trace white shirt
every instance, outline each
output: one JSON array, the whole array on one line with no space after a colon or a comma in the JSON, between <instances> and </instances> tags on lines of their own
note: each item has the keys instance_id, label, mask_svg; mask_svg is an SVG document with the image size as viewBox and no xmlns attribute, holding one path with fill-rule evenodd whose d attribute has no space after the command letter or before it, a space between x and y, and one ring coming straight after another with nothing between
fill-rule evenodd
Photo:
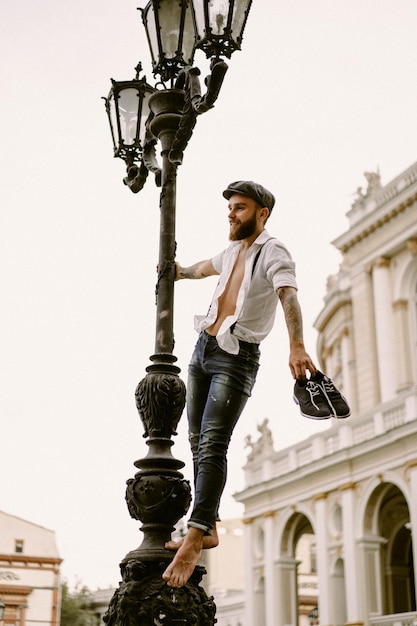
<instances>
[{"instance_id":1,"label":"white shirt","mask_svg":"<svg viewBox=\"0 0 417 626\"><path fill-rule=\"evenodd\" d=\"M251 245L246 255L244 276L239 291L234 314L225 318L217 334L217 342L222 349L232 354L239 354L239 348L238 339L251 343L259 343L266 337L273 327L278 299L276 291L279 287L297 287L295 275L295 265L289 252L281 242L272 237L264 230ZM208 313L204 316L195 316L195 330L200 333L213 324L217 320L218 306L218 299L224 291L236 261L242 243L238 241L231 243L229 247L219 254L211 259L213 266L220 276ZM256 253L263 247L256 264L255 270L252 274ZM230 331L233 324L233 333Z\"/></svg>"}]
</instances>

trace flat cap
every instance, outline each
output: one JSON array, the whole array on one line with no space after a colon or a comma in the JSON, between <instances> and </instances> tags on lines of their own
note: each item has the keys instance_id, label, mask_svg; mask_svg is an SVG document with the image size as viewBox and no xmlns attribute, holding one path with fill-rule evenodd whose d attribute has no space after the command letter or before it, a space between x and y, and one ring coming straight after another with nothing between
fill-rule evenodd
<instances>
[{"instance_id":1,"label":"flat cap","mask_svg":"<svg viewBox=\"0 0 417 626\"><path fill-rule=\"evenodd\" d=\"M223 191L223 195L226 199L230 199L231 196L236 193L246 195L258 203L262 207L267 207L271 213L275 203L275 198L273 194L261 185L252 181L236 181L228 185L227 189Z\"/></svg>"}]
</instances>

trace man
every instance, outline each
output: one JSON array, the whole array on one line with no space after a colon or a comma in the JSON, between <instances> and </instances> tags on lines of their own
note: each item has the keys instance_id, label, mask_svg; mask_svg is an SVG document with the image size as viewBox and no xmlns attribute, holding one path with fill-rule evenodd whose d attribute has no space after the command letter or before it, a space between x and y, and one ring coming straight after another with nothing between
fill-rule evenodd
<instances>
[{"instance_id":1,"label":"man","mask_svg":"<svg viewBox=\"0 0 417 626\"><path fill-rule=\"evenodd\" d=\"M293 378L305 380L307 369L313 377L317 370L304 346L301 309L298 302L294 263L285 246L266 232L265 225L275 203L274 195L262 186L251 181L238 181L230 184L223 194L228 203L231 245L219 255L186 268L176 265L176 279L199 279L214 275L220 275L209 311L206 316L196 316L195 326L199 336L189 367L187 391L187 409L190 441L193 457L195 489L194 503L185 538L179 542L168 541L166 548L176 550L176 555L162 576L170 587L181 587L186 584L200 558L202 549L215 547L218 543L216 524L220 499L226 480L226 454L231 435L255 383L259 362L259 344L272 329L278 298L283 308L289 339L289 365Z\"/></svg>"}]
</instances>

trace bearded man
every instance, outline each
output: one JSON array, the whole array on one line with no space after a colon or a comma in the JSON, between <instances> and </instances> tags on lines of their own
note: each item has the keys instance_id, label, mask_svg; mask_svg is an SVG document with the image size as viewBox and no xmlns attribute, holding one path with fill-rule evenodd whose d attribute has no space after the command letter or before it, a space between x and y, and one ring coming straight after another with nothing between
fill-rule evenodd
<instances>
[{"instance_id":1,"label":"bearded man","mask_svg":"<svg viewBox=\"0 0 417 626\"><path fill-rule=\"evenodd\" d=\"M179 542L169 541L165 548L177 551L174 558L162 575L170 587L181 587L186 584L200 558L202 549L218 546L218 538L216 530L220 500L226 481L228 447L233 430L251 394L256 379L260 353L259 345L273 327L278 299L282 306L289 338L289 366L294 379L305 380L308 372L314 377L317 370L304 345L301 308L298 301L294 262L285 246L264 229L275 203L274 195L262 186L251 181L237 181L229 185L222 195L228 200L229 237L231 244L226 250L209 260L201 261L187 268L176 265L176 279L199 279L219 274L219 280L208 313L195 318L195 328L199 334L189 367L187 390L187 414L194 469L194 503L185 538Z\"/></svg>"}]
</instances>

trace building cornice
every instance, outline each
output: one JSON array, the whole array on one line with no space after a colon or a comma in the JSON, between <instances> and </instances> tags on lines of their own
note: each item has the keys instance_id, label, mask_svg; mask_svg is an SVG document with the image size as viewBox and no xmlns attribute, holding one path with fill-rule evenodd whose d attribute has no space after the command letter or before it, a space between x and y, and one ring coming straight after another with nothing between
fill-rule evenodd
<instances>
[{"instance_id":1,"label":"building cornice","mask_svg":"<svg viewBox=\"0 0 417 626\"><path fill-rule=\"evenodd\" d=\"M11 554L0 554L0 568L5 566L10 567L14 566L19 567L25 566L26 567L34 566L41 567L47 565L56 566L62 563L63 559L56 557L40 557L17 554L9 555Z\"/></svg>"},{"instance_id":2,"label":"building cornice","mask_svg":"<svg viewBox=\"0 0 417 626\"><path fill-rule=\"evenodd\" d=\"M346 254L349 250L387 224L392 221L414 204L417 200L417 191L405 200L401 202L391 209L382 210L377 218L377 211L366 217L358 224L352 227L350 230L339 237L332 242L341 252L342 254Z\"/></svg>"},{"instance_id":3,"label":"building cornice","mask_svg":"<svg viewBox=\"0 0 417 626\"><path fill-rule=\"evenodd\" d=\"M7 595L8 597L13 595L20 596L28 596L32 593L33 589L32 587L15 585L10 585L10 586L0 584L0 596L4 597Z\"/></svg>"}]
</instances>

